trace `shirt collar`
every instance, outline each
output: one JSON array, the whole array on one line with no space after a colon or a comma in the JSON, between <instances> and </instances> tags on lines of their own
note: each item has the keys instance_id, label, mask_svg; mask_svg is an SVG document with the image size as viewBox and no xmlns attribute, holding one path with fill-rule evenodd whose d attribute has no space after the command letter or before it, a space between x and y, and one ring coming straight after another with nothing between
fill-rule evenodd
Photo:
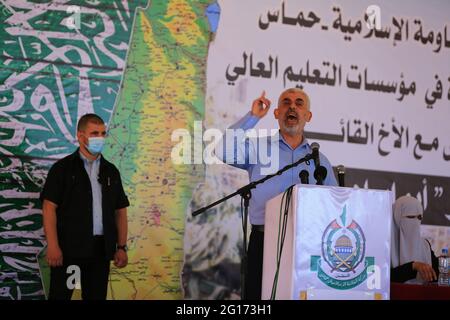
<instances>
[{"instance_id":1,"label":"shirt collar","mask_svg":"<svg viewBox=\"0 0 450 320\"><path fill-rule=\"evenodd\" d=\"M88 163L94 164L95 162L95 164L99 163L101 158L101 154L94 160L89 160L86 156L82 154L81 150L79 150L79 153L80 157L83 161L85 163L90 164Z\"/></svg>"},{"instance_id":2,"label":"shirt collar","mask_svg":"<svg viewBox=\"0 0 450 320\"><path fill-rule=\"evenodd\" d=\"M291 149L293 148L288 144L280 133L279 129L276 134L272 137L274 137L273 141L280 142L280 141L290 148ZM311 152L311 148L309 144L308 140L304 135L303 142L295 149L294 150L302 148L307 148L309 152L310 150Z\"/></svg>"}]
</instances>

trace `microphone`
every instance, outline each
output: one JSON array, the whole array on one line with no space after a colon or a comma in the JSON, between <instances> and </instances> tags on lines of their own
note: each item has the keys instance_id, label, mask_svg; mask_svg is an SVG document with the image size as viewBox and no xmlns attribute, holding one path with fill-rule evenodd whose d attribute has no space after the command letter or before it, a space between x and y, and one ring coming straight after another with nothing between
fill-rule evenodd
<instances>
[{"instance_id":1,"label":"microphone","mask_svg":"<svg viewBox=\"0 0 450 320\"><path fill-rule=\"evenodd\" d=\"M319 185L323 185L323 181L325 178L327 174L327 170L324 166L320 166L316 168L314 172L314 178L315 178L317 182L316 184Z\"/></svg>"},{"instance_id":2,"label":"microphone","mask_svg":"<svg viewBox=\"0 0 450 320\"><path fill-rule=\"evenodd\" d=\"M302 184L309 184L309 172L307 170L303 170L299 173L299 177L300 179Z\"/></svg>"},{"instance_id":3,"label":"microphone","mask_svg":"<svg viewBox=\"0 0 450 320\"><path fill-rule=\"evenodd\" d=\"M337 167L338 179L338 183L340 187L345 187L345 167L342 165L338 165Z\"/></svg>"},{"instance_id":4,"label":"microphone","mask_svg":"<svg viewBox=\"0 0 450 320\"><path fill-rule=\"evenodd\" d=\"M320 146L317 142L313 142L311 145L312 150L312 154L315 166L315 168L318 168L320 166L320 162L319 151Z\"/></svg>"},{"instance_id":5,"label":"microphone","mask_svg":"<svg viewBox=\"0 0 450 320\"><path fill-rule=\"evenodd\" d=\"M323 181L327 175L327 171L325 167L321 166L320 163L319 150L320 146L317 142L313 142L311 145L312 150L312 154L314 161L315 166L314 177L316 180L316 184L319 185L323 185Z\"/></svg>"}]
</instances>

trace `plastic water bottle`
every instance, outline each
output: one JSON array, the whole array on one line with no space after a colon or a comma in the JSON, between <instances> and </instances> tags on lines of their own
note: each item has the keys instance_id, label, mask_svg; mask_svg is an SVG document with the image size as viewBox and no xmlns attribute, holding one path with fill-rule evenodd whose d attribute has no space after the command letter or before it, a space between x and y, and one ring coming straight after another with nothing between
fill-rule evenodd
<instances>
[{"instance_id":1,"label":"plastic water bottle","mask_svg":"<svg viewBox=\"0 0 450 320\"><path fill-rule=\"evenodd\" d=\"M443 247L441 256L439 256L439 270L438 285L441 286L449 286L449 265L448 248L444 248Z\"/></svg>"}]
</instances>

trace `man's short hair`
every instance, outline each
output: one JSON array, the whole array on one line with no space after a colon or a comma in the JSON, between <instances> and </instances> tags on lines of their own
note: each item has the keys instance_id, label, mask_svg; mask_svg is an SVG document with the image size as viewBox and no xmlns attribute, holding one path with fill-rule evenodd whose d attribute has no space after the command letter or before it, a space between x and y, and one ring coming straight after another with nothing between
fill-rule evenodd
<instances>
[{"instance_id":1,"label":"man's short hair","mask_svg":"<svg viewBox=\"0 0 450 320\"><path fill-rule=\"evenodd\" d=\"M79 119L77 127L77 131L82 131L86 129L88 123L101 124L105 124L103 120L100 116L97 115L92 113L89 113L84 115Z\"/></svg>"},{"instance_id":2,"label":"man's short hair","mask_svg":"<svg viewBox=\"0 0 450 320\"><path fill-rule=\"evenodd\" d=\"M295 87L291 88L289 88L282 92L279 97L278 104L279 106L281 102L280 99L282 98L280 97L287 93L299 93L303 94L306 98L307 102L307 107L309 111L310 109L311 103L310 98L307 93L302 90L302 89Z\"/></svg>"}]
</instances>

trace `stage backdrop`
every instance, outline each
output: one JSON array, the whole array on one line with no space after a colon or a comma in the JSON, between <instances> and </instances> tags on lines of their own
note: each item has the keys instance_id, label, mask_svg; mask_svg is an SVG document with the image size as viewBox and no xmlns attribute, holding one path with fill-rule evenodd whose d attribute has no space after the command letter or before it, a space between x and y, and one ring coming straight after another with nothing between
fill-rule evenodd
<instances>
[{"instance_id":1,"label":"stage backdrop","mask_svg":"<svg viewBox=\"0 0 450 320\"><path fill-rule=\"evenodd\" d=\"M55 161L76 149L76 122L83 113L96 112L108 122L109 134L104 155L119 167L131 205L129 209L129 266L121 270L112 268L109 297L115 299L239 298L239 267L242 244L238 199L233 199L193 219L190 212L219 198L248 182L246 173L223 164L205 165L201 158L202 147L208 147L208 129L225 129L249 111L252 100L265 90L274 104L283 88L298 86L310 94L313 119L306 129L309 141L317 141L333 165L346 165L346 186L393 190L395 197L408 193L419 198L425 209L424 234L433 239L433 247L438 250L449 240L450 140L450 26L448 0L379 2L355 1L204 0L200 1L182 0L84 0L30 1L0 0L0 252L0 299L40 299L44 297L36 256L45 244L42 227L41 206L38 197L48 170ZM192 163L174 163L173 148L180 144L180 128L192 137ZM277 128L271 110L256 128Z\"/></svg>"}]
</instances>

